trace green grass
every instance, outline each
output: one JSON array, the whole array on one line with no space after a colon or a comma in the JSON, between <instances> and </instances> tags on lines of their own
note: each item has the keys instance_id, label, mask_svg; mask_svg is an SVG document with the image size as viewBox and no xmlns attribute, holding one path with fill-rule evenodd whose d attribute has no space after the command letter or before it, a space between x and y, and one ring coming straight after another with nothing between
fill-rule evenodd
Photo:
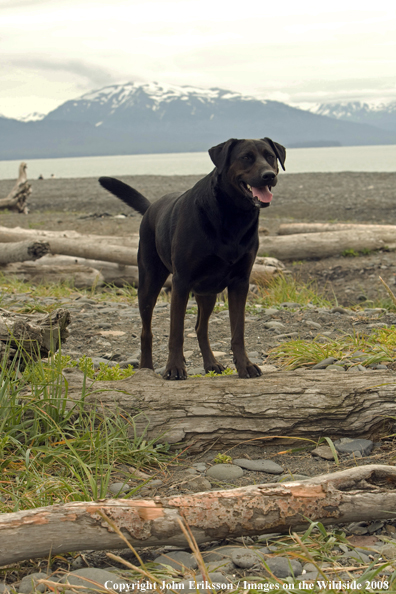
<instances>
[{"instance_id":1,"label":"green grass","mask_svg":"<svg viewBox=\"0 0 396 594\"><path fill-rule=\"evenodd\" d=\"M30 364L23 372L17 365L21 358L16 357L9 368L6 364L6 357L2 360L0 378L0 512L9 512L69 501L87 501L105 497L110 483L122 464L137 468L150 466L156 467L169 461L168 446L158 440L146 438L147 428L138 435L136 428L136 418L119 412L100 408L85 410L84 402L88 392L86 385L89 376L95 375L87 357L80 364L84 371L84 379L80 399L72 402L67 400L68 385L61 371L71 362L59 354L47 360ZM124 470L124 481L132 480L131 491L139 489L143 482ZM114 374L127 374L132 370L99 370L105 375L104 379L115 379Z\"/></svg>"},{"instance_id":2,"label":"green grass","mask_svg":"<svg viewBox=\"0 0 396 594\"><path fill-rule=\"evenodd\" d=\"M260 286L258 290L258 295L252 299L253 303L266 307L275 306L285 302L294 302L302 305L312 304L321 307L330 307L333 305L318 289L315 283L303 283L298 281L290 275L282 275L272 280L264 286Z\"/></svg>"},{"instance_id":3,"label":"green grass","mask_svg":"<svg viewBox=\"0 0 396 594\"><path fill-rule=\"evenodd\" d=\"M337 339L331 339L320 335L311 341L299 339L285 342L271 350L269 359L288 368L293 369L312 366L329 357L334 357L341 364L348 364L350 360L354 358L356 352L363 352L365 359L358 363L364 366L377 363L393 361L396 357L396 327L376 329L369 335L357 333L353 335L347 334Z\"/></svg>"}]
</instances>

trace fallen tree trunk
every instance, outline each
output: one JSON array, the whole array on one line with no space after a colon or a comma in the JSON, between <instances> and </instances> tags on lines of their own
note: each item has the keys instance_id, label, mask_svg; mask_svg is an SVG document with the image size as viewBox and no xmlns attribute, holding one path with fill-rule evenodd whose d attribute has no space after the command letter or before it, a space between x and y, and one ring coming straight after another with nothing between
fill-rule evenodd
<instances>
[{"instance_id":1,"label":"fallen tree trunk","mask_svg":"<svg viewBox=\"0 0 396 594\"><path fill-rule=\"evenodd\" d=\"M18 179L11 191L6 198L0 200L0 211L5 209L25 214L28 214L28 209L26 205L27 200L32 191L30 186L27 182L27 173L26 175L27 163L22 162L19 167L19 174Z\"/></svg>"},{"instance_id":2,"label":"fallen tree trunk","mask_svg":"<svg viewBox=\"0 0 396 594\"><path fill-rule=\"evenodd\" d=\"M59 347L60 342L63 343L68 335L67 327L70 323L70 313L66 310L62 309L58 309L50 314L43 314L39 313L31 314L17 314L0 308L0 349L1 357L5 355L10 363L18 350L20 348L21 358L31 357L36 360L38 356L43 357L47 357L50 352L55 352Z\"/></svg>"},{"instance_id":3,"label":"fallen tree trunk","mask_svg":"<svg viewBox=\"0 0 396 594\"><path fill-rule=\"evenodd\" d=\"M137 431L143 431L148 423L148 438L158 437L165 433L165 440L169 443L180 442L192 452L200 451L215 442L220 445L235 445L247 440L258 439L253 444L262 445L261 439L268 439L282 436L315 439L324 436L376 437L386 425L386 420L396 416L396 377L389 372L371 370L364 373L349 373L335 374L329 371L308 371L304 370L267 372L259 378L248 380L228 376L216 378L192 378L182 382L165 381L148 369L141 369L133 376L121 381L100 383L100 394L95 393L98 384L87 382L85 405L95 407L100 404L112 410L120 410L131 415L142 412L135 420ZM84 379L81 372L70 369L65 372L69 383L68 398L79 399Z\"/></svg>"},{"instance_id":4,"label":"fallen tree trunk","mask_svg":"<svg viewBox=\"0 0 396 594\"><path fill-rule=\"evenodd\" d=\"M77 239L89 243L119 245L126 247L131 247L138 248L139 234L135 233L125 236L118 236L86 235L77 232L73 230L55 231L36 229L27 229L20 227L11 228L0 226L0 242L8 242L21 241L30 238L38 239L59 238Z\"/></svg>"},{"instance_id":5,"label":"fallen tree trunk","mask_svg":"<svg viewBox=\"0 0 396 594\"><path fill-rule=\"evenodd\" d=\"M357 252L364 250L377 250L383 248L396 249L396 235L390 237L380 233L363 229L352 231L347 230L341 231L314 233L305 233L281 236L261 237L258 254L272 256L281 260L320 259L340 255L346 250L353 250Z\"/></svg>"},{"instance_id":6,"label":"fallen tree trunk","mask_svg":"<svg viewBox=\"0 0 396 594\"><path fill-rule=\"evenodd\" d=\"M8 264L4 266L0 266L0 272L7 276L11 276L25 282L30 282L34 284L53 283L65 283L76 288L91 288L102 287L105 282L103 274L97 269L90 266L78 264L74 264L74 260L66 265L53 264L39 265L40 260L30 263L22 263L20 262Z\"/></svg>"},{"instance_id":7,"label":"fallen tree trunk","mask_svg":"<svg viewBox=\"0 0 396 594\"><path fill-rule=\"evenodd\" d=\"M105 518L115 524L134 547L169 545L186 546L186 540L180 526L181 522L187 524L198 544L226 538L305 529L309 524L307 520L319 521L326 525L393 518L396 505L396 468L384 465L369 465L329 474L298 482L262 484L228 490L215 491L146 500L105 500L97 502L77 502L0 515L0 564L8 564L31 558L45 557L73 551L125 548L125 544Z\"/></svg>"},{"instance_id":8,"label":"fallen tree trunk","mask_svg":"<svg viewBox=\"0 0 396 594\"><path fill-rule=\"evenodd\" d=\"M16 262L21 262L29 260L36 260L49 253L50 249L49 244L43 241L31 241L16 242L11 244L7 243L0 243L0 265Z\"/></svg>"},{"instance_id":9,"label":"fallen tree trunk","mask_svg":"<svg viewBox=\"0 0 396 594\"><path fill-rule=\"evenodd\" d=\"M343 223L285 223L280 225L278 231L278 235L291 235L301 233L332 232L335 231L368 231L378 233L385 241L396 242L396 225L365 224Z\"/></svg>"}]
</instances>

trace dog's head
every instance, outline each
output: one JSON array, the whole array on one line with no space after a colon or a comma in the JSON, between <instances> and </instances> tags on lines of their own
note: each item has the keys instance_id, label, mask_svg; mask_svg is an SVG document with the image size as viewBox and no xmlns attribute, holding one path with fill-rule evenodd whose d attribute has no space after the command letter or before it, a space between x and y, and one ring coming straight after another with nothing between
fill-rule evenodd
<instances>
[{"instance_id":1,"label":"dog's head","mask_svg":"<svg viewBox=\"0 0 396 594\"><path fill-rule=\"evenodd\" d=\"M286 148L268 138L256 140L247 140L231 139L208 150L209 154L217 169L218 174L225 185L232 190L233 195L238 195L238 201L240 205L252 206L261 208L269 206L272 199L271 189L276 185L278 172L278 160L285 171ZM241 200L248 201L243 204Z\"/></svg>"}]
</instances>

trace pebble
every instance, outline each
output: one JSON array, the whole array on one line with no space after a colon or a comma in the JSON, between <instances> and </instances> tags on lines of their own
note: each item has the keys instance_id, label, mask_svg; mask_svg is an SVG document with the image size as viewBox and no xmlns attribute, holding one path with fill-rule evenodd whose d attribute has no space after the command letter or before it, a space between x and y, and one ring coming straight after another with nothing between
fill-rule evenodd
<instances>
[{"instance_id":1,"label":"pebble","mask_svg":"<svg viewBox=\"0 0 396 594\"><path fill-rule=\"evenodd\" d=\"M301 306L299 303L293 302L285 302L280 304L280 307L287 308L301 308Z\"/></svg>"},{"instance_id":2,"label":"pebble","mask_svg":"<svg viewBox=\"0 0 396 594\"><path fill-rule=\"evenodd\" d=\"M192 466L199 472L205 472L207 467L208 466L204 463L193 463Z\"/></svg>"},{"instance_id":3,"label":"pebble","mask_svg":"<svg viewBox=\"0 0 396 594\"><path fill-rule=\"evenodd\" d=\"M326 460L333 461L334 461L334 456L332 451L330 447L328 446L318 446L318 447L311 451L311 455L319 457Z\"/></svg>"},{"instance_id":4,"label":"pebble","mask_svg":"<svg viewBox=\"0 0 396 594\"><path fill-rule=\"evenodd\" d=\"M264 309L264 314L269 315L274 315L279 313L279 310L274 308L266 308L268 309Z\"/></svg>"},{"instance_id":5,"label":"pebble","mask_svg":"<svg viewBox=\"0 0 396 594\"><path fill-rule=\"evenodd\" d=\"M285 578L293 575L295 576L301 574L303 569L302 564L298 561L284 557L273 557L265 560L265 562L271 571L276 577L281 578Z\"/></svg>"},{"instance_id":6,"label":"pebble","mask_svg":"<svg viewBox=\"0 0 396 594\"><path fill-rule=\"evenodd\" d=\"M219 480L231 480L240 478L244 475L242 468L237 465L231 464L217 464L208 469L206 473L208 477Z\"/></svg>"},{"instance_id":7,"label":"pebble","mask_svg":"<svg viewBox=\"0 0 396 594\"><path fill-rule=\"evenodd\" d=\"M305 325L311 328L318 329L322 328L322 325L319 323L315 322L311 320L306 320L305 323Z\"/></svg>"},{"instance_id":8,"label":"pebble","mask_svg":"<svg viewBox=\"0 0 396 594\"><path fill-rule=\"evenodd\" d=\"M338 452L350 454L356 452L360 452L364 456L368 456L371 452L375 444L371 440L361 439L355 439L351 440L347 438L343 438L343 439L335 441L334 444Z\"/></svg>"},{"instance_id":9,"label":"pebble","mask_svg":"<svg viewBox=\"0 0 396 594\"><path fill-rule=\"evenodd\" d=\"M122 583L126 580L117 576L117 575L106 570L94 568L82 568L67 574L58 582L64 584L69 584L75 586L82 586L89 590L96 587L86 580L91 580L103 586L106 582L110 582L113 584L113 588L109 587L108 583L108 590L115 589L117 585Z\"/></svg>"},{"instance_id":10,"label":"pebble","mask_svg":"<svg viewBox=\"0 0 396 594\"><path fill-rule=\"evenodd\" d=\"M176 551L174 552L169 552L165 555L161 555L154 559L154 563L160 564L167 565L177 570L182 571L183 566L188 569L196 569L198 566L196 559L193 555L184 551Z\"/></svg>"},{"instance_id":11,"label":"pebble","mask_svg":"<svg viewBox=\"0 0 396 594\"><path fill-rule=\"evenodd\" d=\"M242 547L233 551L231 555L231 559L236 566L244 569L248 569L260 562L260 558L254 550L243 548Z\"/></svg>"},{"instance_id":12,"label":"pebble","mask_svg":"<svg viewBox=\"0 0 396 594\"><path fill-rule=\"evenodd\" d=\"M337 359L333 357L326 357L328 358L324 359L312 367L311 368L312 370L323 369L327 368L330 365L337 361Z\"/></svg>"},{"instance_id":13,"label":"pebble","mask_svg":"<svg viewBox=\"0 0 396 594\"><path fill-rule=\"evenodd\" d=\"M131 490L131 488L129 485L122 482L116 482L109 485L109 489L108 490L112 493L116 495L127 492Z\"/></svg>"},{"instance_id":14,"label":"pebble","mask_svg":"<svg viewBox=\"0 0 396 594\"><path fill-rule=\"evenodd\" d=\"M381 547L380 551L381 555L385 557L387 559L396 559L396 548L395 544L388 543Z\"/></svg>"},{"instance_id":15,"label":"pebble","mask_svg":"<svg viewBox=\"0 0 396 594\"><path fill-rule=\"evenodd\" d=\"M270 322L266 322L263 324L265 328L269 329L273 329L284 328L285 326L283 323L275 321L268 321Z\"/></svg>"},{"instance_id":16,"label":"pebble","mask_svg":"<svg viewBox=\"0 0 396 594\"><path fill-rule=\"evenodd\" d=\"M242 468L252 471L265 472L271 474L280 474L285 471L280 465L270 460L259 459L257 460L240 459L236 459L232 461L236 465Z\"/></svg>"},{"instance_id":17,"label":"pebble","mask_svg":"<svg viewBox=\"0 0 396 594\"><path fill-rule=\"evenodd\" d=\"M345 372L345 370L343 366L342 365L332 364L326 367L326 371L337 372Z\"/></svg>"},{"instance_id":18,"label":"pebble","mask_svg":"<svg viewBox=\"0 0 396 594\"><path fill-rule=\"evenodd\" d=\"M196 492L202 492L211 490L212 486L210 482L205 478L201 476L192 479L188 481L188 487L191 491Z\"/></svg>"},{"instance_id":19,"label":"pebble","mask_svg":"<svg viewBox=\"0 0 396 594\"><path fill-rule=\"evenodd\" d=\"M334 307L329 311L332 313L347 314L351 313L345 309L341 307L337 306L335 307Z\"/></svg>"},{"instance_id":20,"label":"pebble","mask_svg":"<svg viewBox=\"0 0 396 594\"><path fill-rule=\"evenodd\" d=\"M34 592L34 591L43 592L48 588L43 584L36 584L36 581L42 579L47 579L48 577L47 573L38 572L34 572L24 577L21 581L18 587L18 592L21 594L30 594Z\"/></svg>"},{"instance_id":21,"label":"pebble","mask_svg":"<svg viewBox=\"0 0 396 594\"><path fill-rule=\"evenodd\" d=\"M214 562L218 562L226 559L231 560L231 556L233 551L242 549L238 547L230 545L231 546L225 546L217 547L213 549L206 551L202 552L202 556L205 562L205 563Z\"/></svg>"}]
</instances>

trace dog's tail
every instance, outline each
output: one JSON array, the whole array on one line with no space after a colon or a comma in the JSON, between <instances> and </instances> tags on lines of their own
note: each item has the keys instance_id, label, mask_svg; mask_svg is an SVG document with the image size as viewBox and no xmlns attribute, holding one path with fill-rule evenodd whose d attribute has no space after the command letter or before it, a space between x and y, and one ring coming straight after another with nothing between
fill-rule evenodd
<instances>
[{"instance_id":1,"label":"dog's tail","mask_svg":"<svg viewBox=\"0 0 396 594\"><path fill-rule=\"evenodd\" d=\"M118 179L109 177L100 177L98 180L101 186L119 198L125 203L143 215L151 204L149 200L136 190Z\"/></svg>"}]
</instances>

